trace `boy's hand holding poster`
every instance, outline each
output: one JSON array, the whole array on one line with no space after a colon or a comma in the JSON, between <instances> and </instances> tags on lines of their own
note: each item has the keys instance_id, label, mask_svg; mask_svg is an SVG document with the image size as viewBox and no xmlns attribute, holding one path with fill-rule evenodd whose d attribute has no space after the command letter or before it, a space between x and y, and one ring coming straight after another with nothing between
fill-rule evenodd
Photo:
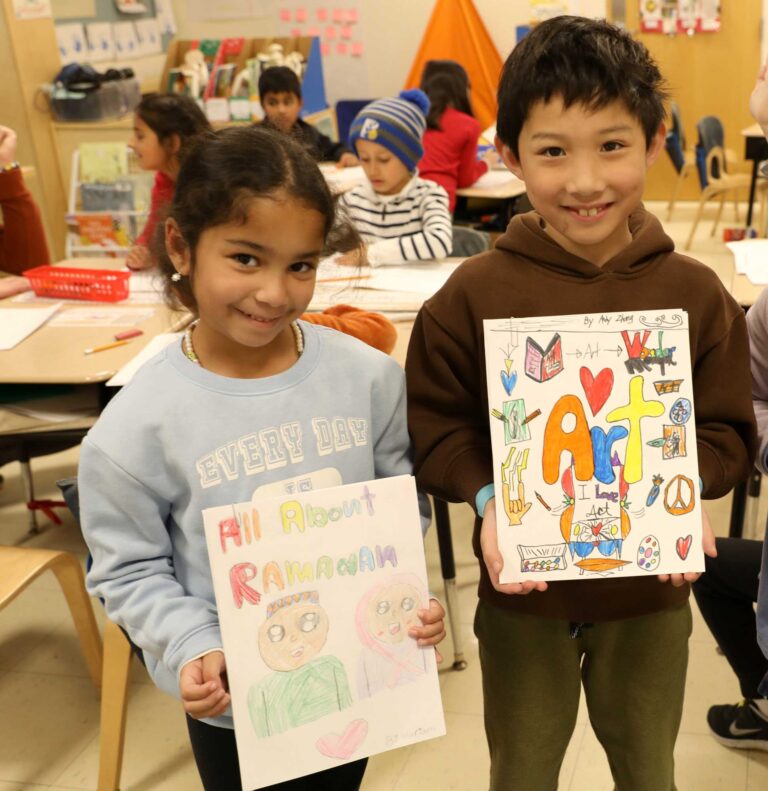
<instances>
[{"instance_id":1,"label":"boy's hand holding poster","mask_svg":"<svg viewBox=\"0 0 768 791\"><path fill-rule=\"evenodd\" d=\"M484 321L484 330L495 482L498 543L505 561L500 581L586 579L605 576L679 573L704 570L696 440L687 316L683 310L663 310Z\"/></svg>"},{"instance_id":2,"label":"boy's hand holding poster","mask_svg":"<svg viewBox=\"0 0 768 791\"><path fill-rule=\"evenodd\" d=\"M411 476L402 476L206 509L203 513L207 542L224 644L243 788L270 785L445 734L434 648L420 648L407 630L422 625L417 612L429 606L426 570L415 485Z\"/></svg>"}]
</instances>

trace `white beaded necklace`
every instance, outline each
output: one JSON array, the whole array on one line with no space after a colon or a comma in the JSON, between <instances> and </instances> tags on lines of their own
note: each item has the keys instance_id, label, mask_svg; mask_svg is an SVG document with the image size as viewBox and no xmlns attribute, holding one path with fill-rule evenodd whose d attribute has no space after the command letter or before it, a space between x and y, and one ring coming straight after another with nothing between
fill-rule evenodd
<instances>
[{"instance_id":1,"label":"white beaded necklace","mask_svg":"<svg viewBox=\"0 0 768 791\"><path fill-rule=\"evenodd\" d=\"M186 329L182 342L182 350L187 358L196 364L201 365L199 358L195 352L192 340L192 334L194 329L197 325L199 320L195 320ZM294 335L297 353L300 358L304 350L304 341L303 334L297 322L293 321L290 325Z\"/></svg>"}]
</instances>

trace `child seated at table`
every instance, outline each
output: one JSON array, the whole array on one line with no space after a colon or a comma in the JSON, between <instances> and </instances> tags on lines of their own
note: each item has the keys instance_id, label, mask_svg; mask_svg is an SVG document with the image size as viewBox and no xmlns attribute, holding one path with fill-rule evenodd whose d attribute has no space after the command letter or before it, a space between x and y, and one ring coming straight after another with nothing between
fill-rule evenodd
<instances>
[{"instance_id":1,"label":"child seated at table","mask_svg":"<svg viewBox=\"0 0 768 791\"><path fill-rule=\"evenodd\" d=\"M261 104L265 114L265 125L291 134L308 149L313 158L318 162L327 161L336 162L342 167L353 167L359 164L357 158L343 142L335 142L316 128L299 117L303 104L301 86L297 75L289 67L277 66L265 70L260 76L258 86Z\"/></svg>"},{"instance_id":2,"label":"child seated at table","mask_svg":"<svg viewBox=\"0 0 768 791\"><path fill-rule=\"evenodd\" d=\"M339 263L356 266L363 262L373 266L447 257L452 251L452 231L448 195L442 186L419 177L417 165L423 154L423 143L429 100L421 90L416 89L401 92L398 97L377 100L367 105L355 118L350 128L349 141L356 151L367 179L365 183L344 194L340 201L366 243L365 260L357 253L346 254L339 259Z\"/></svg>"}]
</instances>

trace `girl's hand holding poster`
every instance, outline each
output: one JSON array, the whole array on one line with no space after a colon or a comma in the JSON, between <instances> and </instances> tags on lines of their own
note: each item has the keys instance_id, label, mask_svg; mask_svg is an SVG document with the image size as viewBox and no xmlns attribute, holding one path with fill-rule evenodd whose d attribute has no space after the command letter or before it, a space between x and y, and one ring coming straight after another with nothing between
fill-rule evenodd
<instances>
[{"instance_id":1,"label":"girl's hand holding poster","mask_svg":"<svg viewBox=\"0 0 768 791\"><path fill-rule=\"evenodd\" d=\"M484 326L499 549L505 559L500 581L587 579L604 576L662 574L704 570L695 425L687 312L664 310L484 321Z\"/></svg>"},{"instance_id":2,"label":"girl's hand holding poster","mask_svg":"<svg viewBox=\"0 0 768 791\"><path fill-rule=\"evenodd\" d=\"M388 750L445 734L434 648L420 648L407 630L421 624L417 612L430 606L416 488L411 476L401 476L207 509L203 515L225 651L243 788L254 788L274 784Z\"/></svg>"}]
</instances>

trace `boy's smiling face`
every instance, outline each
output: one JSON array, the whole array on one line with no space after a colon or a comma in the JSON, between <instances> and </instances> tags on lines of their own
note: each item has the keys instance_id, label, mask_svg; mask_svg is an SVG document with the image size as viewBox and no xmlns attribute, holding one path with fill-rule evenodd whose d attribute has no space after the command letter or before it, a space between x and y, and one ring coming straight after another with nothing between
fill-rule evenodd
<instances>
[{"instance_id":1,"label":"boy's smiling face","mask_svg":"<svg viewBox=\"0 0 768 791\"><path fill-rule=\"evenodd\" d=\"M628 218L641 202L648 167L655 161L664 143L664 126L660 127L649 147L641 123L629 111L623 102L616 100L594 111L579 102L565 109L561 96L556 95L546 102L538 102L530 110L518 140L519 157L497 139L497 147L507 167L526 183L526 189L530 202L546 222L546 232L563 248L599 266L611 259L631 241Z\"/></svg>"}]
</instances>

